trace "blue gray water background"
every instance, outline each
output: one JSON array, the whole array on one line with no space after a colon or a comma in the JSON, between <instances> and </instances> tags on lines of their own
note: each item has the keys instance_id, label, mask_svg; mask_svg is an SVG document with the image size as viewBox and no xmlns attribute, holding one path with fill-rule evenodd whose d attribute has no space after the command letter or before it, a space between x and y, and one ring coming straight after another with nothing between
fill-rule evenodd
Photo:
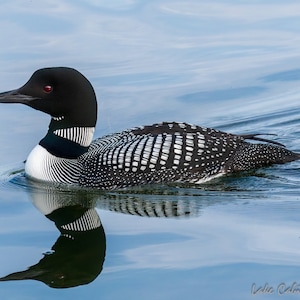
<instances>
[{"instance_id":1,"label":"blue gray water background","mask_svg":"<svg viewBox=\"0 0 300 300\"><path fill-rule=\"evenodd\" d=\"M135 126L163 121L184 121L236 133L275 133L274 139L299 153L300 123L300 4L296 1L168 1L123 0L109 1L62 1L12 0L1 4L0 15L0 91L10 90L23 85L35 69L51 66L69 66L77 69L90 79L97 94L99 106L99 118L95 137ZM300 285L300 213L299 162L256 171L239 177L219 179L201 187L162 187L97 195L94 205L105 230L107 249L102 272L92 283L69 289L53 289L41 282L31 280L0 282L0 294L2 299L83 299L207 299L267 299L272 293L272 299L297 298ZM34 201L42 188L32 189L22 175L23 162L32 148L47 131L49 116L20 105L4 105L0 106L0 276L24 270L38 262L51 248L59 236L58 229L34 206ZM153 207L159 210L168 205L178 208L182 215L177 217L169 211L163 216L147 217L145 213L132 213L133 206L144 211ZM44 197L52 194L42 189Z\"/></svg>"}]
</instances>

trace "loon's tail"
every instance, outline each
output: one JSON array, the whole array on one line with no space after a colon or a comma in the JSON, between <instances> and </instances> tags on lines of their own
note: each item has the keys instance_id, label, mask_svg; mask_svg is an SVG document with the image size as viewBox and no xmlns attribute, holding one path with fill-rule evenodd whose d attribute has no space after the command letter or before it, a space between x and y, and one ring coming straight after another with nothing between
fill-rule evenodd
<instances>
[{"instance_id":1,"label":"loon's tail","mask_svg":"<svg viewBox=\"0 0 300 300\"><path fill-rule=\"evenodd\" d=\"M259 137L257 136L265 135L269 135L276 136L276 134L265 134L259 133L261 134L249 134L239 135L242 137L246 140L253 140L265 142L271 144L277 145L283 147L285 147L285 145L273 140L271 140Z\"/></svg>"},{"instance_id":2,"label":"loon's tail","mask_svg":"<svg viewBox=\"0 0 300 300\"><path fill-rule=\"evenodd\" d=\"M269 166L275 164L282 164L286 163L300 159L300 153L296 153L285 148L281 146L275 146L280 143L275 142L276 145L264 144L255 144L244 142L241 146L232 156L228 161L225 166L226 173L231 173L249 170L257 168ZM266 141L268 140L258 138L261 140ZM251 139L258 139L252 137Z\"/></svg>"}]
</instances>

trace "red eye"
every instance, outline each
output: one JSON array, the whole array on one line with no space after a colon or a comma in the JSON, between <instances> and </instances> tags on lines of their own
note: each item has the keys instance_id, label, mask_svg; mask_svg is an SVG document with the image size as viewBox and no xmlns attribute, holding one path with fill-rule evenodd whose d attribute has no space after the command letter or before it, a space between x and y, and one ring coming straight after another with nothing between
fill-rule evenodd
<instances>
[{"instance_id":1,"label":"red eye","mask_svg":"<svg viewBox=\"0 0 300 300\"><path fill-rule=\"evenodd\" d=\"M54 88L50 85L46 85L47 86L44 86L43 90L45 91L43 92L50 93L53 89Z\"/></svg>"}]
</instances>

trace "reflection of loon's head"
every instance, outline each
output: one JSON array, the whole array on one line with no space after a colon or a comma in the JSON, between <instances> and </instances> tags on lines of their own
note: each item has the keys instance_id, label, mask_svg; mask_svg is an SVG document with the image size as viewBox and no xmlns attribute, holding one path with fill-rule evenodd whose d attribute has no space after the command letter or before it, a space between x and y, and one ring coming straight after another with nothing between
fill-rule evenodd
<instances>
[{"instance_id":1,"label":"reflection of loon's head","mask_svg":"<svg viewBox=\"0 0 300 300\"><path fill-rule=\"evenodd\" d=\"M62 235L59 237L52 249L53 251L46 255L35 265L31 266L28 270L14 273L0 279L0 281L19 280L33 279L43 282L53 288L66 288L73 287L90 283L99 275L102 270L105 254L105 237L103 227L91 232L85 233L79 233L72 236Z\"/></svg>"}]
</instances>

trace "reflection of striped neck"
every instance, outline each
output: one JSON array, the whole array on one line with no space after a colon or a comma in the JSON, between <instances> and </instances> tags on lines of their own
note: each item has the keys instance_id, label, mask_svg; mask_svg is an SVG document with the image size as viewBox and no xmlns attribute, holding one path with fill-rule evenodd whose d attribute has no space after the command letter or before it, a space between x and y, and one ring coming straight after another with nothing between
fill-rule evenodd
<instances>
[{"instance_id":1,"label":"reflection of striped neck","mask_svg":"<svg viewBox=\"0 0 300 300\"><path fill-rule=\"evenodd\" d=\"M73 197L66 197L55 190L46 189L41 192L35 191L31 194L31 198L36 208L42 213L50 219L55 222L60 231L70 231L74 232L83 231L88 231L93 230L101 226L101 222L99 216L96 211L92 205L82 206L82 200L79 205L77 201L77 195L73 195Z\"/></svg>"},{"instance_id":2,"label":"reflection of striped neck","mask_svg":"<svg viewBox=\"0 0 300 300\"><path fill-rule=\"evenodd\" d=\"M43 147L50 153L55 156L58 157L73 159L78 157L87 151L90 144L92 140L94 132L94 127L71 127L69 128L65 128L57 129L53 131L50 129L45 137L41 140L39 144Z\"/></svg>"},{"instance_id":3,"label":"reflection of striped neck","mask_svg":"<svg viewBox=\"0 0 300 300\"><path fill-rule=\"evenodd\" d=\"M100 227L101 225L100 219L95 209L91 208L83 212L81 216L76 219L75 219L67 224L63 224L60 226L60 230L76 232L81 231L88 231L93 230ZM76 206L75 209L76 211ZM78 207L77 210L78 212Z\"/></svg>"}]
</instances>

